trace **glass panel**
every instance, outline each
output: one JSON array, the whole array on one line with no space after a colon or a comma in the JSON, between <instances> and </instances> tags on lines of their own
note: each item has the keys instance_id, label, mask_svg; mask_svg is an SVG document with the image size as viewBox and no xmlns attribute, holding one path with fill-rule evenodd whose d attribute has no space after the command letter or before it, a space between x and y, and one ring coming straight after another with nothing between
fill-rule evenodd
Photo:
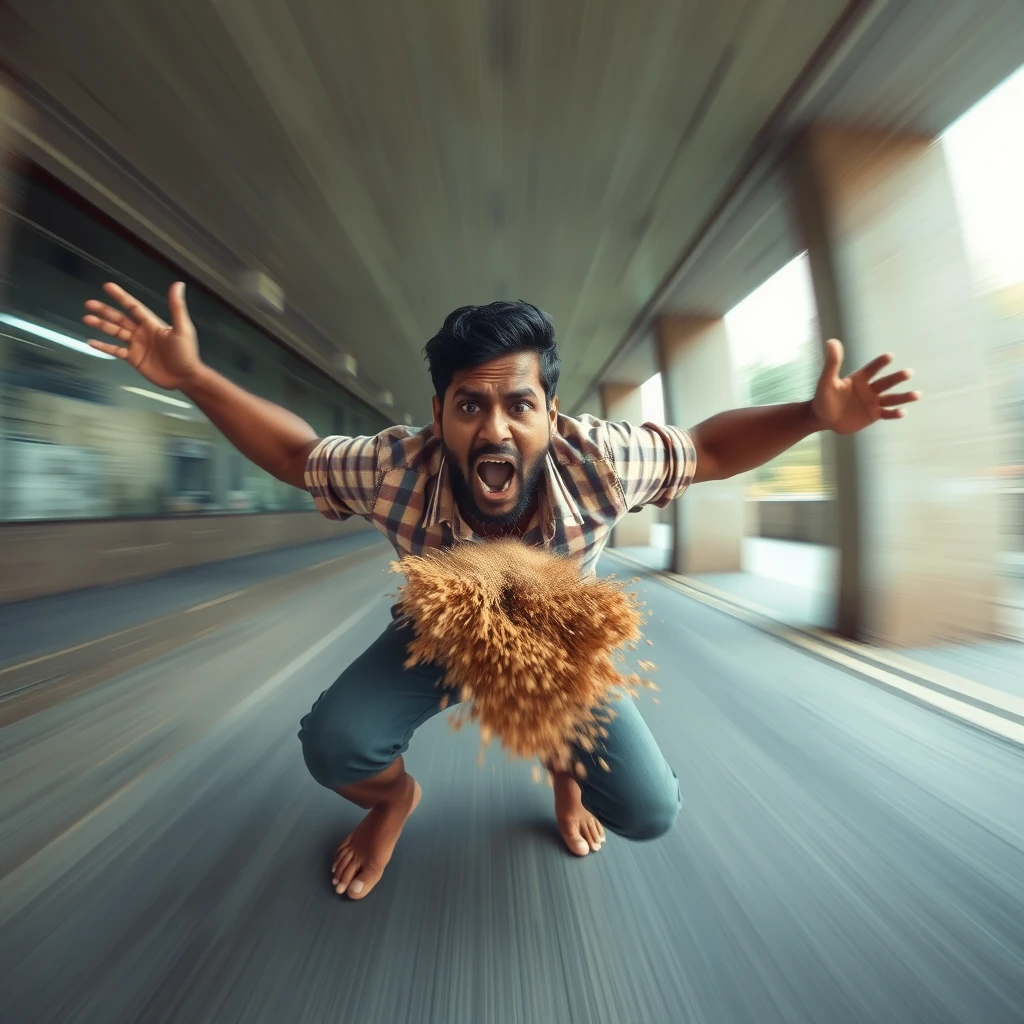
<instances>
[{"instance_id":1,"label":"glass panel","mask_svg":"<svg viewBox=\"0 0 1024 1024\"><path fill-rule=\"evenodd\" d=\"M88 332L80 320L85 299L100 296L103 282L117 280L159 313L165 310L167 288L179 274L38 173L25 182L8 256L9 283L0 312L0 519L22 520L131 517L312 509L310 496L278 481L241 457L187 398L156 389L123 362L96 353L84 344ZM189 283L188 300L205 362L248 390L297 412L322 436L351 429L374 434L390 424L195 283Z\"/></svg>"},{"instance_id":2,"label":"glass panel","mask_svg":"<svg viewBox=\"0 0 1024 1024\"><path fill-rule=\"evenodd\" d=\"M726 315L725 320L744 405L763 405L805 401L813 396L822 361L818 340L817 315L806 254L801 255L776 273ZM822 471L821 434L813 434L753 473L747 496L755 498L798 495L807 498L832 497L831 488Z\"/></svg>"},{"instance_id":3,"label":"glass panel","mask_svg":"<svg viewBox=\"0 0 1024 1024\"><path fill-rule=\"evenodd\" d=\"M1024 246L1020 243L1024 228L1024 132L1024 68L1019 69L947 130L941 142L951 173L966 245L987 333L989 383L996 439L995 466L978 468L991 471L998 490L1000 568L1003 579L1001 620L1007 634L1024 640Z\"/></svg>"}]
</instances>

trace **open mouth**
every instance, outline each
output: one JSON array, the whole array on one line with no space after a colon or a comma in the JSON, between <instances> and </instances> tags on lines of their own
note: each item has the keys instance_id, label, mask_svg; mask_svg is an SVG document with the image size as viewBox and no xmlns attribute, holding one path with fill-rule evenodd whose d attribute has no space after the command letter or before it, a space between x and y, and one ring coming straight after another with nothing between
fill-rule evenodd
<instances>
[{"instance_id":1,"label":"open mouth","mask_svg":"<svg viewBox=\"0 0 1024 1024\"><path fill-rule=\"evenodd\" d=\"M510 460L494 457L483 457L476 464L476 474L480 480L485 493L491 495L499 495L508 491L515 477L515 466Z\"/></svg>"}]
</instances>

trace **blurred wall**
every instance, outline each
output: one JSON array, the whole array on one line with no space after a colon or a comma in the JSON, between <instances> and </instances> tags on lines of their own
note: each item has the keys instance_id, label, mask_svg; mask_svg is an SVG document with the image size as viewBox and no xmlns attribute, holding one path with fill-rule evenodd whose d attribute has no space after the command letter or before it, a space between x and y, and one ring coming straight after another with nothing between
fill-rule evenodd
<instances>
[{"instance_id":1,"label":"blurred wall","mask_svg":"<svg viewBox=\"0 0 1024 1024\"><path fill-rule=\"evenodd\" d=\"M0 183L3 187L0 226L0 536L0 604L73 590L151 577L183 567L371 529L362 519L338 525L317 514L307 493L285 485L242 458L189 401L150 385L124 362L100 357L83 343L89 335L80 321L84 299L100 295L104 280L117 280L159 312L170 281L184 276L16 153L0 136ZM375 412L209 293L191 283L188 300L205 361L249 391L294 410L322 434L372 434L389 425ZM17 101L0 83L0 103Z\"/></svg>"},{"instance_id":2,"label":"blurred wall","mask_svg":"<svg viewBox=\"0 0 1024 1024\"><path fill-rule=\"evenodd\" d=\"M312 511L248 516L187 517L68 522L32 522L0 524L0 604L102 585L110 585L149 578L182 568L297 544L373 530L364 520L355 518L339 525Z\"/></svg>"},{"instance_id":3,"label":"blurred wall","mask_svg":"<svg viewBox=\"0 0 1024 1024\"><path fill-rule=\"evenodd\" d=\"M808 496L804 497L772 497L747 500L747 535L779 540L799 542L828 546L834 544L835 518L834 501L827 497Z\"/></svg>"},{"instance_id":4,"label":"blurred wall","mask_svg":"<svg viewBox=\"0 0 1024 1024\"><path fill-rule=\"evenodd\" d=\"M16 200L9 216L5 286L0 299L0 520L79 519L236 512L313 511L312 499L245 461L190 402L153 386L123 362L102 356L84 345L89 333L81 322L84 300L102 295L103 282L114 279L160 314L170 282L185 276L36 167L18 165L5 179ZM290 409L307 420L318 434L373 434L391 423L194 282L189 282L188 301L205 362L251 392Z\"/></svg>"},{"instance_id":5,"label":"blurred wall","mask_svg":"<svg viewBox=\"0 0 1024 1024\"><path fill-rule=\"evenodd\" d=\"M307 494L276 479L244 460L189 401L152 386L120 360L99 357L83 344L88 335L80 320L84 299L99 295L103 281L116 280L157 309L179 269L164 262L13 151L0 134L0 183L3 187L0 226L0 516L0 603L148 578L183 567L372 529L359 518L340 525L316 513ZM193 285L188 295L204 358L220 372L255 393L296 411L320 434L374 433L388 425L380 416L210 294ZM0 83L0 103L17 101Z\"/></svg>"}]
</instances>

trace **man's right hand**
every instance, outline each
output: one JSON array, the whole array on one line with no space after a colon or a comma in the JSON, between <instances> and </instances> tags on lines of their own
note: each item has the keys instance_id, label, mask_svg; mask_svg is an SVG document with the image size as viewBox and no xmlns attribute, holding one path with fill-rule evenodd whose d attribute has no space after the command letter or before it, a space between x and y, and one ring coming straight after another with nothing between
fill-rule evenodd
<instances>
[{"instance_id":1,"label":"man's right hand","mask_svg":"<svg viewBox=\"0 0 1024 1024\"><path fill-rule=\"evenodd\" d=\"M142 303L116 284L108 283L103 286L106 293L127 310L127 314L97 300L89 300L84 304L90 313L82 318L84 323L116 339L123 345L89 339L93 348L126 361L152 383L167 390L181 390L197 377L202 368L195 329L189 317L184 298L184 284L176 281L167 293L172 324L167 324Z\"/></svg>"}]
</instances>

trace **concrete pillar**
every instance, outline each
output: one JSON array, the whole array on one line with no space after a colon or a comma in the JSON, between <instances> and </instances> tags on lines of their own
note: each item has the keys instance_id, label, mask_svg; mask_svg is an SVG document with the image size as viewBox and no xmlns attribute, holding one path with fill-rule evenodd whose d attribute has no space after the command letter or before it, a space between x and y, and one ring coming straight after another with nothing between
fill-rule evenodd
<instances>
[{"instance_id":1,"label":"concrete pillar","mask_svg":"<svg viewBox=\"0 0 1024 1024\"><path fill-rule=\"evenodd\" d=\"M624 421L636 426L644 423L640 385L608 383L600 385L600 396L604 420L619 422ZM610 546L615 548L638 547L650 547L652 543L652 525L658 522L658 508L647 506L636 512L630 512L617 524L613 531Z\"/></svg>"},{"instance_id":2,"label":"concrete pillar","mask_svg":"<svg viewBox=\"0 0 1024 1024\"><path fill-rule=\"evenodd\" d=\"M737 405L736 381L725 324L721 318L669 316L658 322L657 339L664 393L666 419L669 423L687 428ZM742 478L701 483L675 503L673 558L674 571L683 574L735 572L742 569L742 542L744 534L744 484Z\"/></svg>"},{"instance_id":3,"label":"concrete pillar","mask_svg":"<svg viewBox=\"0 0 1024 1024\"><path fill-rule=\"evenodd\" d=\"M996 622L997 503L991 473L994 462L994 428L985 368L985 327L975 298L949 174L941 147L931 139L844 129L814 128L798 140L790 164L793 208L808 250L823 338L840 337L847 350L846 370L856 368L878 353L893 351L899 367L912 367L925 399L902 421L882 422L855 436L836 439L828 446L836 490L837 534L840 562L836 623L840 634L909 646L988 633Z\"/></svg>"}]
</instances>

